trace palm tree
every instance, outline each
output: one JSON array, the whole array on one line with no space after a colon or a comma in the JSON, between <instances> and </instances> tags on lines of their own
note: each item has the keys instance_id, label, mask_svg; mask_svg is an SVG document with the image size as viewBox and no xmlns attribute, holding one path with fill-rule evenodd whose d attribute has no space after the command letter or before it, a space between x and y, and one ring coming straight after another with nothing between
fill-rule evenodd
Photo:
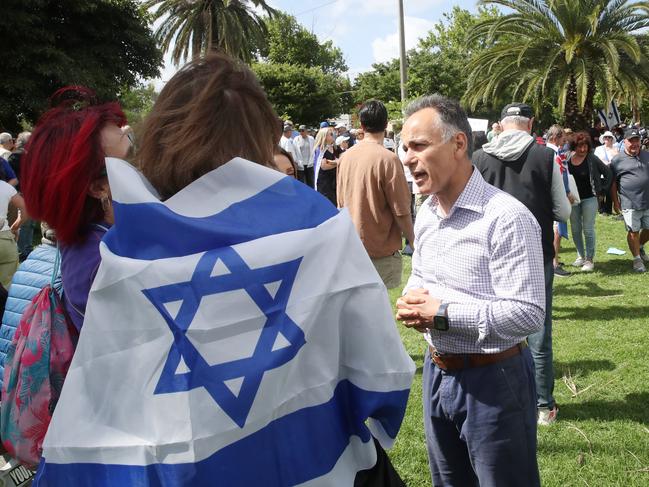
<instances>
[{"instance_id":1,"label":"palm tree","mask_svg":"<svg viewBox=\"0 0 649 487\"><path fill-rule=\"evenodd\" d=\"M501 17L485 20L474 27L469 37L483 41L488 47L470 61L468 68L468 87L464 98L472 107L495 98L506 88L512 89L514 97L530 101L539 107L541 101L550 97L557 100L558 105L563 111L566 125L575 128L585 128L592 121L594 96L598 91L607 102L616 95L628 99L641 88L649 86L649 59L646 39L642 33L649 25L649 1L609 0L479 0L479 4L499 5L506 8L507 13Z\"/></svg>"},{"instance_id":2,"label":"palm tree","mask_svg":"<svg viewBox=\"0 0 649 487\"><path fill-rule=\"evenodd\" d=\"M267 29L263 19L257 11L265 11L270 17L276 12L264 0L145 0L144 7L148 9L157 8L153 14L154 20L163 19L155 34L164 53L172 49L172 60L176 65L188 58L197 56L213 48L221 49L232 56L247 61L251 60L255 51L266 42Z\"/></svg>"}]
</instances>

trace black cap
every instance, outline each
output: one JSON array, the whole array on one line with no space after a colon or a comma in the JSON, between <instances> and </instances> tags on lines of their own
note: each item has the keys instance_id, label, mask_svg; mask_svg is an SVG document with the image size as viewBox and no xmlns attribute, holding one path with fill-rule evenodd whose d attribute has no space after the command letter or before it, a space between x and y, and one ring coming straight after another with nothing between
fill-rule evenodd
<instances>
[{"instance_id":1,"label":"black cap","mask_svg":"<svg viewBox=\"0 0 649 487\"><path fill-rule=\"evenodd\" d=\"M639 129L630 127L632 128L627 128L624 133L624 137L625 139L629 139L639 137L641 136Z\"/></svg>"},{"instance_id":2,"label":"black cap","mask_svg":"<svg viewBox=\"0 0 649 487\"><path fill-rule=\"evenodd\" d=\"M532 119L534 115L532 108L528 104L522 103L511 103L504 107L501 113L501 120L502 120L509 116L519 116Z\"/></svg>"}]
</instances>

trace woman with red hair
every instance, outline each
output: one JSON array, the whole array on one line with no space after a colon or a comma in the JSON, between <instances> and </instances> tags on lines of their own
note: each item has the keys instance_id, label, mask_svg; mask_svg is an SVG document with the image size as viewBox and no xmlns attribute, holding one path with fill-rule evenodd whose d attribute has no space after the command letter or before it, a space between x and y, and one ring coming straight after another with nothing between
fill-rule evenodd
<instances>
[{"instance_id":1,"label":"woman with red hair","mask_svg":"<svg viewBox=\"0 0 649 487\"><path fill-rule=\"evenodd\" d=\"M110 191L105 166L105 156L124 158L130 147L130 141L125 130L126 118L118 103L98 104L93 91L83 87L66 87L56 92L51 99L51 108L40 119L32 134L23 159L21 185L29 215L43 221L55 229L60 247L64 305L76 328L80 329L83 321L88 294L100 262L99 242L113 222L113 214L110 198Z\"/></svg>"}]
</instances>

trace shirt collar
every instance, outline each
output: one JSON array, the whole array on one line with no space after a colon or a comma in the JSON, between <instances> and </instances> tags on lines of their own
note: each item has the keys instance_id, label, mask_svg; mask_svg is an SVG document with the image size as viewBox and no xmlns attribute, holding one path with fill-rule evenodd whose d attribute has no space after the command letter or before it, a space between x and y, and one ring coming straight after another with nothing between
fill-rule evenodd
<instances>
[{"instance_id":1,"label":"shirt collar","mask_svg":"<svg viewBox=\"0 0 649 487\"><path fill-rule=\"evenodd\" d=\"M473 166L473 171L471 176L460 195L449 212L447 218L453 215L457 208L461 208L479 213L484 213L484 209L483 194L486 183L478 170ZM431 206L437 214L438 202L436 195L431 195Z\"/></svg>"},{"instance_id":2,"label":"shirt collar","mask_svg":"<svg viewBox=\"0 0 649 487\"><path fill-rule=\"evenodd\" d=\"M546 147L550 148L556 153L560 152L559 151L559 147L556 145L549 142L547 142L546 145Z\"/></svg>"}]
</instances>

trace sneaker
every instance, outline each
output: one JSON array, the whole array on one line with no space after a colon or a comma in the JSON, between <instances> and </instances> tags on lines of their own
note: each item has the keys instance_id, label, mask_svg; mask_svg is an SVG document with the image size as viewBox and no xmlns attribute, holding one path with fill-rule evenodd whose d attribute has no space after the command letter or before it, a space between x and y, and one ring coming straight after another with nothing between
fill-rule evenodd
<instances>
[{"instance_id":1,"label":"sneaker","mask_svg":"<svg viewBox=\"0 0 649 487\"><path fill-rule=\"evenodd\" d=\"M581 267L584 265L585 261L580 255L573 263L572 266L577 267Z\"/></svg>"},{"instance_id":2,"label":"sneaker","mask_svg":"<svg viewBox=\"0 0 649 487\"><path fill-rule=\"evenodd\" d=\"M554 267L554 275L558 277L566 277L571 275L571 274L562 268L561 265Z\"/></svg>"},{"instance_id":3,"label":"sneaker","mask_svg":"<svg viewBox=\"0 0 649 487\"><path fill-rule=\"evenodd\" d=\"M638 258L634 258L633 263L633 271L635 272L642 273L646 272L646 269L641 258L639 256Z\"/></svg>"},{"instance_id":4,"label":"sneaker","mask_svg":"<svg viewBox=\"0 0 649 487\"><path fill-rule=\"evenodd\" d=\"M585 260L583 266L581 267L581 271L584 272L592 272L594 269L594 264L593 262L589 260Z\"/></svg>"},{"instance_id":5,"label":"sneaker","mask_svg":"<svg viewBox=\"0 0 649 487\"><path fill-rule=\"evenodd\" d=\"M643 262L649 262L649 255L647 255L643 247L640 247L640 256Z\"/></svg>"},{"instance_id":6,"label":"sneaker","mask_svg":"<svg viewBox=\"0 0 649 487\"><path fill-rule=\"evenodd\" d=\"M558 407L555 405L552 409L544 408L539 408L537 411L537 425L547 426L553 423L557 420L558 412Z\"/></svg>"}]
</instances>

